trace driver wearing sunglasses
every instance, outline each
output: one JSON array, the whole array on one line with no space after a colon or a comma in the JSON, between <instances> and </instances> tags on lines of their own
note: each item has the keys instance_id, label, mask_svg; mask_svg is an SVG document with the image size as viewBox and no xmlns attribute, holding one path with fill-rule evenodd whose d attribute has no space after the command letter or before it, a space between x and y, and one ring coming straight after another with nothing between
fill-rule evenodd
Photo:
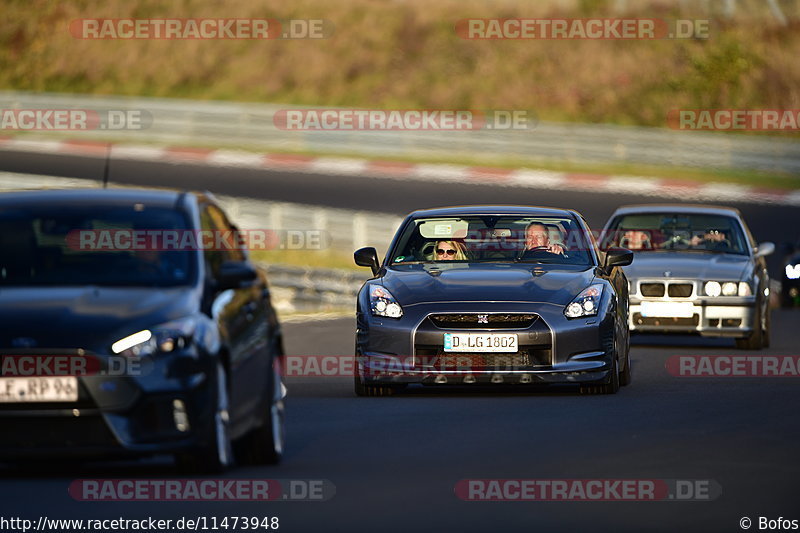
<instances>
[{"instance_id":1,"label":"driver wearing sunglasses","mask_svg":"<svg viewBox=\"0 0 800 533\"><path fill-rule=\"evenodd\" d=\"M467 260L466 249L465 245L461 242L456 240L441 240L436 242L433 253L433 260L437 261L456 260Z\"/></svg>"}]
</instances>

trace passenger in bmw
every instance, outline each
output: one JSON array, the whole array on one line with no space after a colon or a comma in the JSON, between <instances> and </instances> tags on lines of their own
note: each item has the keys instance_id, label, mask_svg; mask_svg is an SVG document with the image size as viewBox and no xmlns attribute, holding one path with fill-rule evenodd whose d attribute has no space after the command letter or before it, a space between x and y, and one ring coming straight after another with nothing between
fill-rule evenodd
<instances>
[{"instance_id":1,"label":"passenger in bmw","mask_svg":"<svg viewBox=\"0 0 800 533\"><path fill-rule=\"evenodd\" d=\"M722 231L718 229L707 229L702 236L698 235L693 236L690 243L693 247L714 251L724 251L730 249L730 241L726 238L726 234Z\"/></svg>"}]
</instances>

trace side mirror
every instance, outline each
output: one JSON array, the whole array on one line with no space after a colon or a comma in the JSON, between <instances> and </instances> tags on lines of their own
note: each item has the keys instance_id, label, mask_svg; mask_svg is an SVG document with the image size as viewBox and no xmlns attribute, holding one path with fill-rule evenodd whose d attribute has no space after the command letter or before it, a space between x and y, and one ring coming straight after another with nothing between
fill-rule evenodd
<instances>
[{"instance_id":1,"label":"side mirror","mask_svg":"<svg viewBox=\"0 0 800 533\"><path fill-rule=\"evenodd\" d=\"M234 261L226 261L220 266L220 270L217 279L217 289L221 291L231 289L239 288L244 283L254 281L258 276L256 269L250 264L246 262Z\"/></svg>"},{"instance_id":2,"label":"side mirror","mask_svg":"<svg viewBox=\"0 0 800 533\"><path fill-rule=\"evenodd\" d=\"M359 266L365 266L371 268L373 275L376 275L380 269L380 265L376 249L373 247L365 247L354 251L354 257L355 263Z\"/></svg>"},{"instance_id":3,"label":"side mirror","mask_svg":"<svg viewBox=\"0 0 800 533\"><path fill-rule=\"evenodd\" d=\"M610 247L606 252L604 268L608 269L615 266L626 266L632 264L634 253L630 250L624 248L614 247Z\"/></svg>"},{"instance_id":4,"label":"side mirror","mask_svg":"<svg viewBox=\"0 0 800 533\"><path fill-rule=\"evenodd\" d=\"M763 242L758 245L755 251L755 257L762 257L770 255L775 251L775 247L774 243L770 242Z\"/></svg>"}]
</instances>

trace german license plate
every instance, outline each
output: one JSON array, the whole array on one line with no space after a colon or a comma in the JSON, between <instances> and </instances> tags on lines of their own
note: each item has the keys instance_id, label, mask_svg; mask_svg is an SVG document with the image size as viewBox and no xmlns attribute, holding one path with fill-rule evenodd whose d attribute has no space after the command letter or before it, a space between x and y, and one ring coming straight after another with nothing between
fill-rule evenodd
<instances>
[{"instance_id":1,"label":"german license plate","mask_svg":"<svg viewBox=\"0 0 800 533\"><path fill-rule=\"evenodd\" d=\"M640 312L643 317L676 318L691 318L693 315L693 307L691 302L648 302L646 301L641 303L641 308Z\"/></svg>"},{"instance_id":2,"label":"german license plate","mask_svg":"<svg viewBox=\"0 0 800 533\"><path fill-rule=\"evenodd\" d=\"M76 402L78 398L78 382L76 376L65 376L49 377L24 377L0 378L0 403L56 402Z\"/></svg>"},{"instance_id":3,"label":"german license plate","mask_svg":"<svg viewBox=\"0 0 800 533\"><path fill-rule=\"evenodd\" d=\"M516 334L480 333L444 333L444 352L518 352L518 340Z\"/></svg>"}]
</instances>

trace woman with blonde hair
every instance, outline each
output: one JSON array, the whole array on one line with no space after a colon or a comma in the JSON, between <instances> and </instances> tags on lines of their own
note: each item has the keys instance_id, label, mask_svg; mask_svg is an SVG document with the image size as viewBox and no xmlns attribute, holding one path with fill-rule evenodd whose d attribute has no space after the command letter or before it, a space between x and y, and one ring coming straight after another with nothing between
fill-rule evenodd
<instances>
[{"instance_id":1,"label":"woman with blonde hair","mask_svg":"<svg viewBox=\"0 0 800 533\"><path fill-rule=\"evenodd\" d=\"M465 244L459 240L441 240L436 242L433 252L431 260L437 261L454 260L468 260Z\"/></svg>"}]
</instances>

